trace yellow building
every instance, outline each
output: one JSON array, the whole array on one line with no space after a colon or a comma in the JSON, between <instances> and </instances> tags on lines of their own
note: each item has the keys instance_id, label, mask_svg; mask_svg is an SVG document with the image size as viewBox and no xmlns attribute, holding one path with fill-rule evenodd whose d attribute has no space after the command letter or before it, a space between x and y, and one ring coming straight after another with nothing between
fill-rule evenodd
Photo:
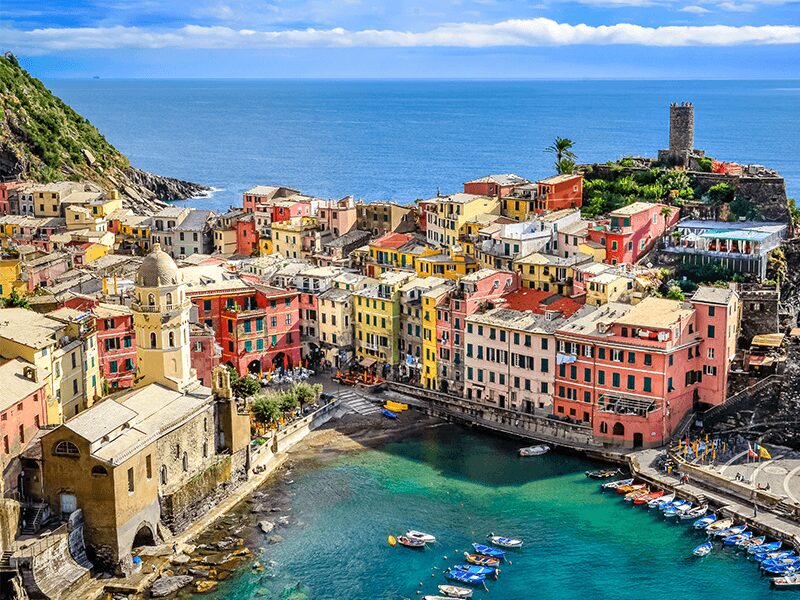
<instances>
[{"instance_id":1,"label":"yellow building","mask_svg":"<svg viewBox=\"0 0 800 600\"><path fill-rule=\"evenodd\" d=\"M585 254L592 256L594 262L603 263L606 259L606 248L599 243L588 240L578 245L578 253Z\"/></svg>"},{"instance_id":2,"label":"yellow building","mask_svg":"<svg viewBox=\"0 0 800 600\"><path fill-rule=\"evenodd\" d=\"M354 349L353 338L353 296L351 291L337 287L332 287L318 295L317 310L317 320L319 327L319 336L320 346L326 359L337 369L341 368L352 358Z\"/></svg>"},{"instance_id":3,"label":"yellow building","mask_svg":"<svg viewBox=\"0 0 800 600\"><path fill-rule=\"evenodd\" d=\"M381 274L378 284L353 292L354 326L356 355L365 367L388 365L396 368L400 359L398 342L400 322L400 288L416 276L412 272L388 271Z\"/></svg>"},{"instance_id":4,"label":"yellow building","mask_svg":"<svg viewBox=\"0 0 800 600\"><path fill-rule=\"evenodd\" d=\"M580 254L567 258L541 253L533 253L526 256L515 259L513 263L513 269L519 272L523 287L566 295L572 295L575 266L592 262L592 257Z\"/></svg>"},{"instance_id":5,"label":"yellow building","mask_svg":"<svg viewBox=\"0 0 800 600\"><path fill-rule=\"evenodd\" d=\"M600 306L612 302L616 302L620 301L622 296L633 291L633 279L611 272L592 277L586 285L586 305Z\"/></svg>"},{"instance_id":6,"label":"yellow building","mask_svg":"<svg viewBox=\"0 0 800 600\"><path fill-rule=\"evenodd\" d=\"M452 286L440 285L423 293L421 298L422 318L422 364L420 380L421 385L427 389L436 390L440 389L437 372L437 343L438 339L437 332L437 305L441 298L452 290Z\"/></svg>"},{"instance_id":7,"label":"yellow building","mask_svg":"<svg viewBox=\"0 0 800 600\"><path fill-rule=\"evenodd\" d=\"M426 233L428 242L438 247L448 247L458 242L463 226L477 216L490 214L499 215L500 211L500 199L463 193L458 193L448 196L439 197L426 201L427 210L425 214L426 220Z\"/></svg>"},{"instance_id":8,"label":"yellow building","mask_svg":"<svg viewBox=\"0 0 800 600\"><path fill-rule=\"evenodd\" d=\"M478 261L473 256L469 255L462 251L457 251L451 248L449 252L425 256L417 258L415 262L416 274L421 277L442 277L448 279L458 279L479 269Z\"/></svg>"},{"instance_id":9,"label":"yellow building","mask_svg":"<svg viewBox=\"0 0 800 600\"><path fill-rule=\"evenodd\" d=\"M271 226L271 234L273 251L287 258L304 258L314 253L313 242L313 233L318 229L316 219L312 217L294 217L285 221L273 222Z\"/></svg>"},{"instance_id":10,"label":"yellow building","mask_svg":"<svg viewBox=\"0 0 800 600\"><path fill-rule=\"evenodd\" d=\"M270 255L274 253L274 249L273 244L271 238L267 237L259 237L259 256L266 256Z\"/></svg>"},{"instance_id":11,"label":"yellow building","mask_svg":"<svg viewBox=\"0 0 800 600\"><path fill-rule=\"evenodd\" d=\"M416 261L421 258L438 254L437 250L423 243L413 236L408 234L390 232L369 243L369 253L366 270L371 276L376 277L385 271L398 270L409 270L414 271L416 267Z\"/></svg>"},{"instance_id":12,"label":"yellow building","mask_svg":"<svg viewBox=\"0 0 800 600\"><path fill-rule=\"evenodd\" d=\"M150 251L151 228L151 218L134 214L128 211L130 214L120 215L118 221L118 230L116 236L116 244L122 250L138 249L140 253L146 253Z\"/></svg>"},{"instance_id":13,"label":"yellow building","mask_svg":"<svg viewBox=\"0 0 800 600\"><path fill-rule=\"evenodd\" d=\"M0 261L0 298L8 298L15 289L20 295L24 295L27 290L27 286L24 282L20 281L21 271L21 264L19 258L2 258Z\"/></svg>"},{"instance_id":14,"label":"yellow building","mask_svg":"<svg viewBox=\"0 0 800 600\"><path fill-rule=\"evenodd\" d=\"M54 183L33 186L30 191L33 202L34 216L39 217L64 217L64 209L69 205L87 206L108 195L93 184L63 181Z\"/></svg>"},{"instance_id":15,"label":"yellow building","mask_svg":"<svg viewBox=\"0 0 800 600\"><path fill-rule=\"evenodd\" d=\"M93 214L89 207L77 205L69 204L64 207L64 212L66 224L68 230L82 230L84 229L97 232L105 232L107 229L107 222L105 217Z\"/></svg>"},{"instance_id":16,"label":"yellow building","mask_svg":"<svg viewBox=\"0 0 800 600\"><path fill-rule=\"evenodd\" d=\"M112 190L90 201L87 205L93 215L99 218L104 218L108 219L110 215L116 211L123 209L122 200L116 190Z\"/></svg>"},{"instance_id":17,"label":"yellow building","mask_svg":"<svg viewBox=\"0 0 800 600\"><path fill-rule=\"evenodd\" d=\"M501 198L501 213L505 216L520 222L526 221L535 214L535 201L527 198L507 197Z\"/></svg>"}]
</instances>

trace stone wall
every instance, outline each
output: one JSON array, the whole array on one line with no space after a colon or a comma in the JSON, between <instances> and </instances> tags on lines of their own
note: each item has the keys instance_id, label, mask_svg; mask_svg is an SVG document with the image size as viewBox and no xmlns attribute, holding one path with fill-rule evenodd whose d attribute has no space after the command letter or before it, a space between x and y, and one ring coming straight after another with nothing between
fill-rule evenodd
<instances>
[{"instance_id":1,"label":"stone wall","mask_svg":"<svg viewBox=\"0 0 800 600\"><path fill-rule=\"evenodd\" d=\"M0 554L11 550L16 536L19 521L20 511L20 505L17 501L5 498L0 498Z\"/></svg>"},{"instance_id":2,"label":"stone wall","mask_svg":"<svg viewBox=\"0 0 800 600\"><path fill-rule=\"evenodd\" d=\"M780 291L776 286L768 287L764 286L740 285L737 290L739 294L742 311L740 330L740 343L745 347L749 347L753 337L760 334L777 332L783 329L779 320Z\"/></svg>"}]
</instances>

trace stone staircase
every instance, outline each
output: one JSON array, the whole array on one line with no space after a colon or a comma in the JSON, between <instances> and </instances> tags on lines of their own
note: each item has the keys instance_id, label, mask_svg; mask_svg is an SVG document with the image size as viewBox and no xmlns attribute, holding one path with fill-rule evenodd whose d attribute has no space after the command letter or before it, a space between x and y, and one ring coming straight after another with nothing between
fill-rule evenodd
<instances>
[{"instance_id":1,"label":"stone staircase","mask_svg":"<svg viewBox=\"0 0 800 600\"><path fill-rule=\"evenodd\" d=\"M381 408L360 394L350 389L339 392L338 397L345 408L360 415L373 415L381 412Z\"/></svg>"}]
</instances>

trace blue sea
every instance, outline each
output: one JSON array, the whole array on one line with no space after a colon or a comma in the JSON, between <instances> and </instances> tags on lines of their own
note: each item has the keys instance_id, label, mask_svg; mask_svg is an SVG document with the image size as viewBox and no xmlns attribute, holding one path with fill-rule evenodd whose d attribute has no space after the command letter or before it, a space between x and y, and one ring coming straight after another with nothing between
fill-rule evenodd
<instances>
[{"instance_id":1,"label":"blue sea","mask_svg":"<svg viewBox=\"0 0 800 600\"><path fill-rule=\"evenodd\" d=\"M91 121L139 168L205 184L219 190L210 198L190 201L193 206L222 210L241 203L241 193L255 184L283 184L313 195L336 198L351 194L366 200L390 199L405 202L460 190L462 182L491 173L515 172L532 180L552 174L552 156L543 151L556 136L572 138L580 162L602 162L630 155L653 156L668 145L668 104L673 101L692 101L695 106L695 146L722 160L768 165L786 177L790 196L800 197L800 84L796 81L511 81L159 80L46 80L53 91Z\"/></svg>"},{"instance_id":2,"label":"blue sea","mask_svg":"<svg viewBox=\"0 0 800 600\"><path fill-rule=\"evenodd\" d=\"M447 567L464 562L463 553L474 542L485 542L489 532L525 539L522 551L511 551L497 581L488 582L488 591L476 590L474 600L567 600L718 599L767 600L785 596L787 592L776 592L747 556L716 543L713 554L698 560L691 550L707 539L687 522L666 521L659 512L624 502L618 494L601 492L599 482L586 478L583 470L597 467L577 457L555 453L523 459L516 456L517 442L446 425L379 448L301 462L291 473L293 484L281 484L291 497L290 526L276 529L284 540L258 548L255 559L268 566L264 573L245 568L210 595L196 596L222 600L407 600L436 592ZM389 546L386 536L402 534L409 527L436 534L438 544L423 551Z\"/></svg>"}]
</instances>

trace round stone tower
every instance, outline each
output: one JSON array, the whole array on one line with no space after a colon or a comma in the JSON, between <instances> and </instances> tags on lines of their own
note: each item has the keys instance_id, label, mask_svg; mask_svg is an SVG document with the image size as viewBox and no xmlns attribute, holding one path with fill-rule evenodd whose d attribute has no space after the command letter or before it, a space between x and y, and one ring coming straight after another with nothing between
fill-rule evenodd
<instances>
[{"instance_id":1,"label":"round stone tower","mask_svg":"<svg viewBox=\"0 0 800 600\"><path fill-rule=\"evenodd\" d=\"M670 106L670 128L669 151L671 157L679 164L687 164L689 156L692 152L694 148L694 117L693 104L689 102L682 103L672 103Z\"/></svg>"}]
</instances>

